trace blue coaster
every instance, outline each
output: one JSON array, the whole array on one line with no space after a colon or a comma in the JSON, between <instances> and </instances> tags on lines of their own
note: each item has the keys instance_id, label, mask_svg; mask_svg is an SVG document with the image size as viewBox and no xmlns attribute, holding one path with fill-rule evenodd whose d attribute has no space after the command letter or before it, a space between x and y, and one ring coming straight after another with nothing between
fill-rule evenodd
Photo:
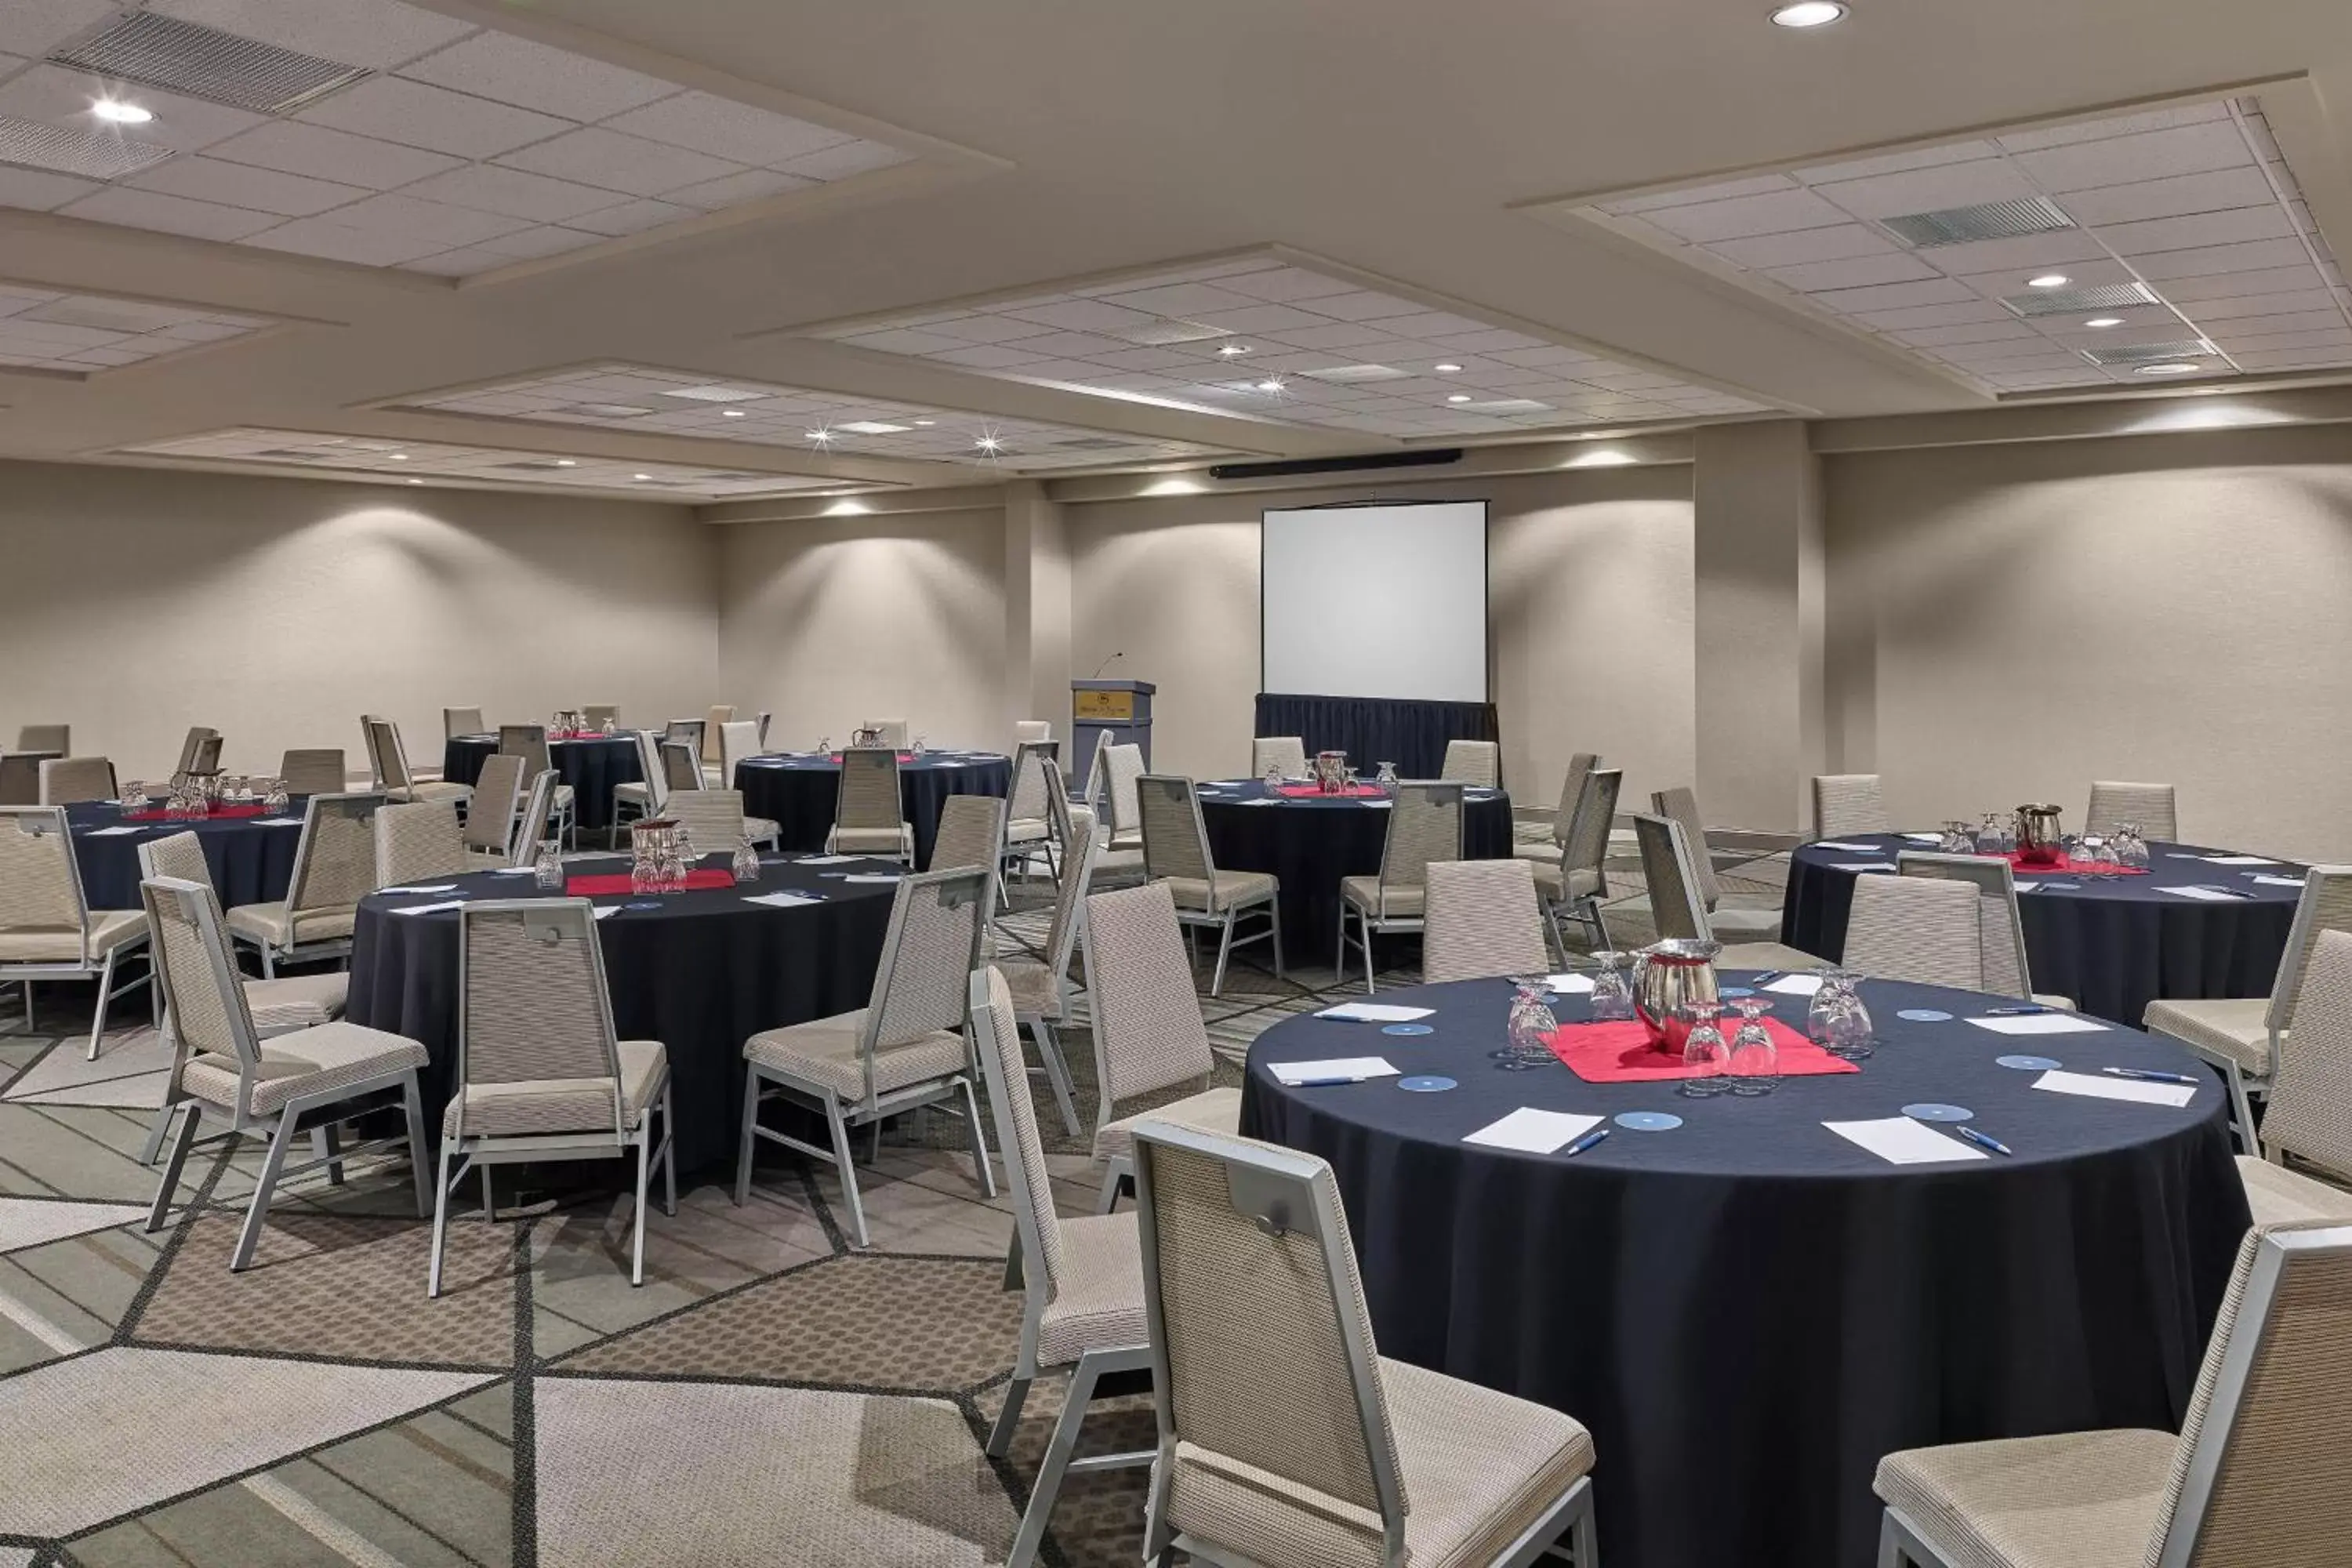
<instances>
[{"instance_id":1,"label":"blue coaster","mask_svg":"<svg viewBox=\"0 0 2352 1568\"><path fill-rule=\"evenodd\" d=\"M1928 1102L1910 1104L1902 1108L1902 1114L1916 1121L1931 1122L1961 1123L1972 1120L1973 1112L1964 1108L1947 1104Z\"/></svg>"},{"instance_id":2,"label":"blue coaster","mask_svg":"<svg viewBox=\"0 0 2352 1568\"><path fill-rule=\"evenodd\" d=\"M1649 1132L1671 1131L1684 1125L1683 1119L1670 1113L1652 1111L1638 1111L1620 1114L1613 1119L1615 1126L1627 1130Z\"/></svg>"},{"instance_id":3,"label":"blue coaster","mask_svg":"<svg viewBox=\"0 0 2352 1568\"><path fill-rule=\"evenodd\" d=\"M1451 1090L1458 1086L1454 1078L1435 1075L1418 1075L1400 1078L1398 1087L1406 1091L1421 1093Z\"/></svg>"},{"instance_id":4,"label":"blue coaster","mask_svg":"<svg viewBox=\"0 0 2352 1568\"><path fill-rule=\"evenodd\" d=\"M630 900L620 906L623 910L657 910L665 907L658 900Z\"/></svg>"},{"instance_id":5,"label":"blue coaster","mask_svg":"<svg viewBox=\"0 0 2352 1568\"><path fill-rule=\"evenodd\" d=\"M1928 1007L1899 1010L1896 1016L1908 1021L1927 1023L1949 1021L1953 1016L1950 1012Z\"/></svg>"},{"instance_id":6,"label":"blue coaster","mask_svg":"<svg viewBox=\"0 0 2352 1568\"><path fill-rule=\"evenodd\" d=\"M1417 1037L1433 1034L1433 1027L1423 1023L1394 1023L1382 1026L1381 1031L1383 1035L1401 1037Z\"/></svg>"},{"instance_id":7,"label":"blue coaster","mask_svg":"<svg viewBox=\"0 0 2352 1568\"><path fill-rule=\"evenodd\" d=\"M2059 1060L2042 1056L2025 1054L2002 1055L1996 1058L1998 1066L2016 1070L2043 1071L2060 1069L2063 1065Z\"/></svg>"},{"instance_id":8,"label":"blue coaster","mask_svg":"<svg viewBox=\"0 0 2352 1568\"><path fill-rule=\"evenodd\" d=\"M1757 994L1753 988L1743 986L1720 987L1718 994L1720 997L1731 999L1744 998Z\"/></svg>"}]
</instances>

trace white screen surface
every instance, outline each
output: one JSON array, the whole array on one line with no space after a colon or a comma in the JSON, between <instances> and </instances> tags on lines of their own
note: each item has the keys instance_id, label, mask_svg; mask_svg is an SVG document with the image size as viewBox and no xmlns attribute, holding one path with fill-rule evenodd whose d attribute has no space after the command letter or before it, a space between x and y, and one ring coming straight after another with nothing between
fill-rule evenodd
<instances>
[{"instance_id":1,"label":"white screen surface","mask_svg":"<svg viewBox=\"0 0 2352 1568\"><path fill-rule=\"evenodd\" d=\"M1275 693L1483 702L1487 699L1486 505L1482 501L1270 510L1262 515L1262 690Z\"/></svg>"}]
</instances>

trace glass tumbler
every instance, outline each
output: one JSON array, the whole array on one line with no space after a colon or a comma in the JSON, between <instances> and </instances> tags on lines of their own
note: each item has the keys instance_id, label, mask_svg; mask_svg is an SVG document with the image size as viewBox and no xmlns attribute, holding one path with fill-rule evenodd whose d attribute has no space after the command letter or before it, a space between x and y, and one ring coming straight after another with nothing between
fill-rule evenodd
<instances>
[{"instance_id":1,"label":"glass tumbler","mask_svg":"<svg viewBox=\"0 0 2352 1568\"><path fill-rule=\"evenodd\" d=\"M1507 1022L1507 1045L1493 1055L1508 1070L1524 1070L1551 1065L1556 1061L1548 1044L1549 1037L1559 1026L1549 1005L1549 977L1544 975L1522 975L1510 978L1515 990Z\"/></svg>"},{"instance_id":2,"label":"glass tumbler","mask_svg":"<svg viewBox=\"0 0 2352 1568\"><path fill-rule=\"evenodd\" d=\"M1777 1047L1764 1020L1770 1005L1765 998L1753 995L1737 1000L1735 1005L1742 1020L1731 1043L1728 1059L1730 1091L1736 1095L1753 1097L1770 1093L1779 1085L1780 1070Z\"/></svg>"},{"instance_id":3,"label":"glass tumbler","mask_svg":"<svg viewBox=\"0 0 2352 1568\"><path fill-rule=\"evenodd\" d=\"M1635 1016L1635 1007L1624 956L1613 951L1605 950L1593 954L1599 968L1593 978L1593 988L1590 995L1591 1016L1595 1022L1614 1022L1632 1021Z\"/></svg>"},{"instance_id":4,"label":"glass tumbler","mask_svg":"<svg viewBox=\"0 0 2352 1568\"><path fill-rule=\"evenodd\" d=\"M1690 1005L1695 1020L1683 1050L1684 1077L1677 1091L1686 1098L1711 1098L1731 1089L1727 1075L1731 1054L1719 1027L1720 1003L1694 1003Z\"/></svg>"}]
</instances>

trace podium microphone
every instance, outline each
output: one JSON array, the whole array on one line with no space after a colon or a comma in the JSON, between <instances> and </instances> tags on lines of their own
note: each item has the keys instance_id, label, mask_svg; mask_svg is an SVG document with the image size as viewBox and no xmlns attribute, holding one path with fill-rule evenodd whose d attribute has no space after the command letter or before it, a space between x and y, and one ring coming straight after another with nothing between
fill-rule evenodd
<instances>
[{"instance_id":1,"label":"podium microphone","mask_svg":"<svg viewBox=\"0 0 2352 1568\"><path fill-rule=\"evenodd\" d=\"M1124 658L1124 651L1120 650L1113 653L1099 664L1090 679L1098 679L1109 664Z\"/></svg>"}]
</instances>

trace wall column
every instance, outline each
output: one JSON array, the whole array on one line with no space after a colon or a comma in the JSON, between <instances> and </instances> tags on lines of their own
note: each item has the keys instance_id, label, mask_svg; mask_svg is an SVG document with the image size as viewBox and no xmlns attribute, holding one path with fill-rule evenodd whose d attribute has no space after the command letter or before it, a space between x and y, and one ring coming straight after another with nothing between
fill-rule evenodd
<instances>
[{"instance_id":1,"label":"wall column","mask_svg":"<svg viewBox=\"0 0 2352 1568\"><path fill-rule=\"evenodd\" d=\"M1005 486L1004 516L1005 643L1004 731L1009 744L1013 721L1044 718L1066 744L1065 768L1073 764L1066 748L1070 735L1071 624L1071 569L1060 504L1048 500L1038 482L1025 479Z\"/></svg>"},{"instance_id":2,"label":"wall column","mask_svg":"<svg viewBox=\"0 0 2352 1568\"><path fill-rule=\"evenodd\" d=\"M1696 792L1709 826L1799 833L1810 820L1810 779L1826 769L1823 509L1820 467L1801 420L1702 426L1695 433L1694 527Z\"/></svg>"}]
</instances>

